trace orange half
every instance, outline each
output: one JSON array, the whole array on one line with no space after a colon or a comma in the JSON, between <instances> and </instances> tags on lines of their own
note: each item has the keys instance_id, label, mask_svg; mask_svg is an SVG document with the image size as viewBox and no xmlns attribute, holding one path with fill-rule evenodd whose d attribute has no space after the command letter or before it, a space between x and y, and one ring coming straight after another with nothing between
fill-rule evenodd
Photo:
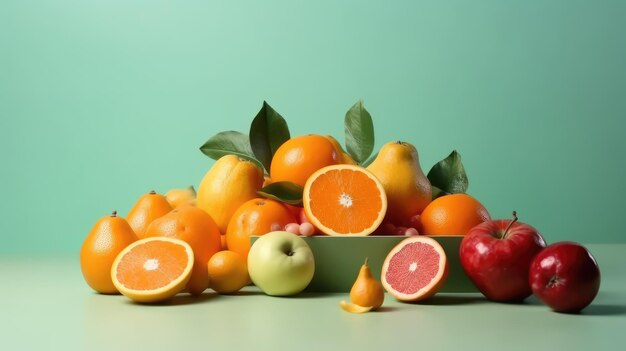
<instances>
[{"instance_id":1,"label":"orange half","mask_svg":"<svg viewBox=\"0 0 626 351\"><path fill-rule=\"evenodd\" d=\"M194 260L193 250L189 244L179 239L164 237L149 237L132 243L119 253L115 260L111 269L112 281L116 288L124 295L137 302L148 303L163 301L174 296L183 290L190 279Z\"/></svg>"},{"instance_id":2,"label":"orange half","mask_svg":"<svg viewBox=\"0 0 626 351\"><path fill-rule=\"evenodd\" d=\"M360 166L343 164L328 166L320 169L311 175L305 184L303 194L303 203L306 215L314 226L327 235L336 236L366 236L372 233L381 223L385 215L387 207L387 199L382 185L372 173Z\"/></svg>"}]
</instances>

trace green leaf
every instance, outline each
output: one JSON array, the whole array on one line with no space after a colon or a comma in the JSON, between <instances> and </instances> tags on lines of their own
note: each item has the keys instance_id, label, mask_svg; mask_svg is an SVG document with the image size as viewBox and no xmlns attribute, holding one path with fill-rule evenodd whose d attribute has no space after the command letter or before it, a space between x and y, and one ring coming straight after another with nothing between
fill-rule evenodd
<instances>
[{"instance_id":1,"label":"green leaf","mask_svg":"<svg viewBox=\"0 0 626 351\"><path fill-rule=\"evenodd\" d=\"M357 163L361 164L368 159L372 152L374 147L374 131L373 122L371 116L364 106L362 101L360 100L347 111L344 122L345 128L345 141L348 153Z\"/></svg>"},{"instance_id":2,"label":"green leaf","mask_svg":"<svg viewBox=\"0 0 626 351\"><path fill-rule=\"evenodd\" d=\"M258 195L259 194L265 197L277 200L288 204L295 205L302 205L303 188L300 186L294 183L286 181L282 181L269 184L258 191Z\"/></svg>"},{"instance_id":3,"label":"green leaf","mask_svg":"<svg viewBox=\"0 0 626 351\"><path fill-rule=\"evenodd\" d=\"M469 183L464 167L462 163L460 154L455 149L449 156L435 164L428 173L427 177L433 187L433 198L446 194L461 193L466 193Z\"/></svg>"},{"instance_id":4,"label":"green leaf","mask_svg":"<svg viewBox=\"0 0 626 351\"><path fill-rule=\"evenodd\" d=\"M366 167L370 165L376 158L378 155L378 151L377 153L368 158L367 160L361 163L362 168L363 167Z\"/></svg>"},{"instance_id":5,"label":"green leaf","mask_svg":"<svg viewBox=\"0 0 626 351\"><path fill-rule=\"evenodd\" d=\"M201 152L213 159L217 160L224 155L233 154L243 159L249 160L262 167L261 163L256 159L250 146L248 136L240 132L234 131L225 131L217 134L205 142L200 148Z\"/></svg>"},{"instance_id":6,"label":"green leaf","mask_svg":"<svg viewBox=\"0 0 626 351\"><path fill-rule=\"evenodd\" d=\"M262 107L253 120L250 127L249 136L250 143L253 153L262 164L266 171L269 172L271 161L274 154L281 145L290 138L290 134L286 120L266 102L264 101Z\"/></svg>"}]
</instances>

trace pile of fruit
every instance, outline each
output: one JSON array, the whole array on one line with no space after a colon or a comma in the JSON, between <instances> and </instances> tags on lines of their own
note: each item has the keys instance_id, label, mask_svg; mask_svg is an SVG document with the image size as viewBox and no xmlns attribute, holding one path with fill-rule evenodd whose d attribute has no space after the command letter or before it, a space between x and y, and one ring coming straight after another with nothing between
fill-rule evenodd
<instances>
[{"instance_id":1,"label":"pile of fruit","mask_svg":"<svg viewBox=\"0 0 626 351\"><path fill-rule=\"evenodd\" d=\"M512 220L492 220L487 210L478 200L467 194L468 180L459 154L455 151L432 167L426 176L422 171L417 150L408 142L394 141L387 143L373 156L374 134L372 118L361 102L357 102L345 116L346 144L345 150L334 137L326 135L306 135L291 137L286 121L265 102L253 121L248 134L232 131L218 133L201 146L201 152L216 160L197 188L173 189L162 195L152 191L140 197L125 218L113 213L100 219L85 239L81 251L81 266L84 278L90 287L103 294L121 293L137 302L152 303L168 299L183 291L197 296L209 288L220 294L233 294L252 282L267 295L296 295L307 287L314 275L315 257L304 237L322 235L346 237L376 235L399 235L407 237L388 253L381 270L381 282L374 278L366 259L350 292L350 301L339 304L345 311L359 313L377 309L383 304L385 290L400 301L419 301L437 294L449 274L446 253L433 236L462 236L459 258L465 272L482 294L492 301L521 301L533 293L556 311L571 312L578 311L590 304L599 290L600 274L595 260L585 248L576 243L558 243L547 247L544 238L531 226L518 222L516 214ZM252 246L251 236L259 236Z\"/></svg>"}]
</instances>

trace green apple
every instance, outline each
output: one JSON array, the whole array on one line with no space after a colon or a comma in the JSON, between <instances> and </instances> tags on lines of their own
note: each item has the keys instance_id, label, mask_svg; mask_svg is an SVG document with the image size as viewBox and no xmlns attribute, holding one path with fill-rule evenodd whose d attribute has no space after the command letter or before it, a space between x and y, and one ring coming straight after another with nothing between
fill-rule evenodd
<instances>
[{"instance_id":1,"label":"green apple","mask_svg":"<svg viewBox=\"0 0 626 351\"><path fill-rule=\"evenodd\" d=\"M305 240L294 234L283 231L274 231L260 237L252 244L248 257L248 268L251 281L265 293L272 296L287 296L297 294L306 288L312 279L315 271L314 255Z\"/></svg>"}]
</instances>

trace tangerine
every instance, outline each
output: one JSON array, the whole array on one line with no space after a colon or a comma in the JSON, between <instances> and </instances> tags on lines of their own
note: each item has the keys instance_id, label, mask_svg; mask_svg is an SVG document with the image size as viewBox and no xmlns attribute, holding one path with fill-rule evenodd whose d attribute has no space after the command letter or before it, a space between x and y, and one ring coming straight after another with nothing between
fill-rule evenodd
<instances>
[{"instance_id":1,"label":"tangerine","mask_svg":"<svg viewBox=\"0 0 626 351\"><path fill-rule=\"evenodd\" d=\"M233 251L227 250L223 250L212 256L207 265L208 274L211 288L218 293L223 294L228 294L235 293L248 284L250 279L248 274L247 263L245 259L239 254Z\"/></svg>"},{"instance_id":2,"label":"tangerine","mask_svg":"<svg viewBox=\"0 0 626 351\"><path fill-rule=\"evenodd\" d=\"M272 159L270 169L270 177L272 182L289 181L303 187L307 180L314 172L323 167L341 163L343 157L328 138L320 135L305 135L292 138L283 143L276 151Z\"/></svg>"},{"instance_id":3,"label":"tangerine","mask_svg":"<svg viewBox=\"0 0 626 351\"><path fill-rule=\"evenodd\" d=\"M428 235L464 235L473 227L490 219L490 215L486 209L479 201L467 194L452 194L445 195L434 200L424 209L419 218L422 228L421 234Z\"/></svg>"},{"instance_id":4,"label":"tangerine","mask_svg":"<svg viewBox=\"0 0 626 351\"><path fill-rule=\"evenodd\" d=\"M227 227L226 235L227 245L228 249L237 253L246 259L250 248L250 235L262 235L275 230L281 230L288 224L297 221L290 209L280 202L274 200L261 198L255 198L244 203L235 211Z\"/></svg>"}]
</instances>

